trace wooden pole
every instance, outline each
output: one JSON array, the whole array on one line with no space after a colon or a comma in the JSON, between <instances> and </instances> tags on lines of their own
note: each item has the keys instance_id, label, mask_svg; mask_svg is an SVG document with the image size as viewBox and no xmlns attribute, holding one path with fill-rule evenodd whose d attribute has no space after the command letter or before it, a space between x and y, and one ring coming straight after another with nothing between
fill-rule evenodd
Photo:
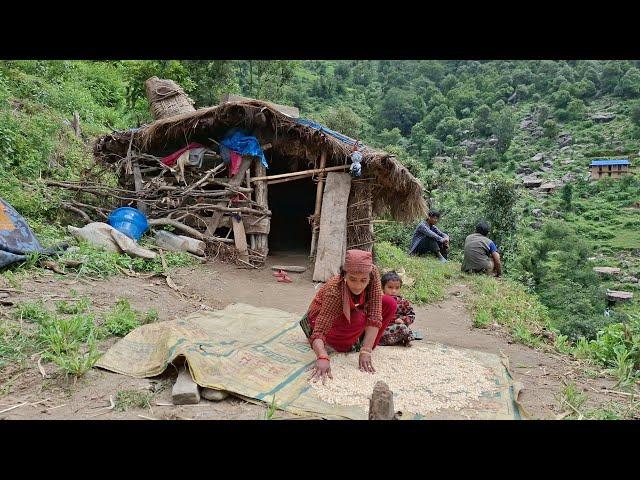
<instances>
[{"instance_id":1,"label":"wooden pole","mask_svg":"<svg viewBox=\"0 0 640 480\"><path fill-rule=\"evenodd\" d=\"M255 191L255 197L254 199L256 203L266 209L268 209L268 188L266 180L256 180L256 178L265 177L266 171L266 167L260 162L256 160L254 168L254 176L251 180L254 185ZM255 234L255 250L256 250L266 257L268 253L268 234ZM261 222L266 222L267 227L270 221L268 217L261 220Z\"/></svg>"},{"instance_id":2,"label":"wooden pole","mask_svg":"<svg viewBox=\"0 0 640 480\"><path fill-rule=\"evenodd\" d=\"M133 159L132 162L133 171L135 188L136 192L139 196L143 189L143 182L139 164L137 159ZM137 202L137 207L142 213L146 215L147 211L146 206L143 201L139 200Z\"/></svg>"},{"instance_id":3,"label":"wooden pole","mask_svg":"<svg viewBox=\"0 0 640 480\"><path fill-rule=\"evenodd\" d=\"M320 173L319 180L317 186L315 208L312 226L312 237L310 253L310 258L314 258L317 246L318 232L318 228L320 221L320 217L323 189L325 176L324 172L330 169L325 169L326 159L326 151L321 151L320 166L319 170L324 173Z\"/></svg>"},{"instance_id":4,"label":"wooden pole","mask_svg":"<svg viewBox=\"0 0 640 480\"><path fill-rule=\"evenodd\" d=\"M275 175L269 176L256 177L252 178L252 182L267 180L267 181L279 179L284 178L302 176L311 176L318 173L322 174L323 173L334 171L338 171L350 168L350 165L344 165L324 168L324 163L322 163L322 156L324 156L326 161L326 154L324 151L321 155L321 165L319 169L314 169Z\"/></svg>"}]
</instances>

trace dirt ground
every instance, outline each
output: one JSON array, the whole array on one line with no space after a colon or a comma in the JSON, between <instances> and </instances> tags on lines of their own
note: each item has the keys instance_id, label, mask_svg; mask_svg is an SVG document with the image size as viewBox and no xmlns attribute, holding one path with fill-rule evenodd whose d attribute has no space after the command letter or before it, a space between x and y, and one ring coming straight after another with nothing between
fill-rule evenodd
<instances>
[{"instance_id":1,"label":"dirt ground","mask_svg":"<svg viewBox=\"0 0 640 480\"><path fill-rule=\"evenodd\" d=\"M242 269L232 265L215 262L175 270L171 276L184 296L168 287L162 278L113 277L105 280L74 280L71 275L65 277L48 272L45 276L21 282L22 293L12 293L11 300L15 302L42 300L50 302L67 298L73 288L80 296L89 296L94 310L107 310L120 298L128 299L132 307L140 310L157 309L161 321L172 320L202 309L220 309L231 303L239 302L280 309L303 315L315 292L311 269L302 274L291 273L293 284L279 283L272 275L271 265L307 265L305 254L270 255L266 267L260 270ZM160 376L150 379L136 379L94 368L74 384L55 374L45 380L39 370L36 359L30 359L27 370L11 372L8 368L0 378L0 388L11 382L8 394L0 398L0 412L17 404L21 406L0 414L0 419L263 419L267 411L266 406L253 404L235 397L219 402L201 401L199 405L171 406L171 387L178 373L171 367ZM557 399L566 381L574 381L591 397L587 406L613 400L602 389L611 389L614 382L605 378L586 379L578 364L556 354L541 352L511 341L501 327L480 330L473 327L465 305L471 293L467 285L455 285L450 288L446 299L438 303L417 308L415 327L430 341L507 356L514 379L524 385L519 400L530 418L553 419L563 412ZM127 389L158 392L151 402L151 408L143 409L132 407L121 413L108 408L117 391ZM285 419L300 418L279 410L274 418ZM102 343L99 350L104 351L118 340L112 338ZM45 364L46 369L52 373L54 367ZM0 307L6 313L8 307Z\"/></svg>"}]
</instances>

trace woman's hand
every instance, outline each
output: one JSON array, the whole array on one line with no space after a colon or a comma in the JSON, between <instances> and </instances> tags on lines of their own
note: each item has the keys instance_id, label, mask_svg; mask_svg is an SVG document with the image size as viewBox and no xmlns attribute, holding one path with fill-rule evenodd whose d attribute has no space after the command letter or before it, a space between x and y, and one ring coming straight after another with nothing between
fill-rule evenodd
<instances>
[{"instance_id":1,"label":"woman's hand","mask_svg":"<svg viewBox=\"0 0 640 480\"><path fill-rule=\"evenodd\" d=\"M324 385L326 377L333 379L331 372L330 361L325 359L317 359L315 364L312 368L312 374L309 380L314 381L321 380Z\"/></svg>"},{"instance_id":2,"label":"woman's hand","mask_svg":"<svg viewBox=\"0 0 640 480\"><path fill-rule=\"evenodd\" d=\"M371 352L360 351L359 358L359 366L360 370L365 372L372 373L376 373L371 361L372 357Z\"/></svg>"},{"instance_id":3,"label":"woman's hand","mask_svg":"<svg viewBox=\"0 0 640 480\"><path fill-rule=\"evenodd\" d=\"M406 323L400 318L396 318L394 322L396 324L401 324Z\"/></svg>"}]
</instances>

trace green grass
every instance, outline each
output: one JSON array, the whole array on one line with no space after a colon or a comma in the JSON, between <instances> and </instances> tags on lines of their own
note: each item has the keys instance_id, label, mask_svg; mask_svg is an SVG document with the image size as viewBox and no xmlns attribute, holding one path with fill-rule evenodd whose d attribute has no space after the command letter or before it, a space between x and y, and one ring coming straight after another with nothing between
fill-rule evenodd
<instances>
[{"instance_id":1,"label":"green grass","mask_svg":"<svg viewBox=\"0 0 640 480\"><path fill-rule=\"evenodd\" d=\"M505 278L499 279L483 275L464 275L465 281L469 283L472 287L474 294L471 300L471 307L473 314L474 327L485 328L494 323L506 326L516 342L534 347L538 347L544 343L543 332L552 330L550 320L547 309L540 302L536 296L526 292L524 288L519 283Z\"/></svg>"},{"instance_id":2,"label":"green grass","mask_svg":"<svg viewBox=\"0 0 640 480\"><path fill-rule=\"evenodd\" d=\"M82 261L82 265L76 268L66 268L70 272L74 272L76 277L84 276L102 278L121 274L125 271L152 273L159 274L164 272L161 258L158 256L154 259L133 258L125 255L105 251L92 246L86 242L79 242L80 251L75 253L65 253L64 258ZM192 256L179 252L166 252L164 255L169 269L173 268L193 265L197 262ZM145 242L141 241L141 246L145 246Z\"/></svg>"},{"instance_id":3,"label":"green grass","mask_svg":"<svg viewBox=\"0 0 640 480\"><path fill-rule=\"evenodd\" d=\"M150 407L150 403L156 393L152 392L129 389L127 390L121 390L117 391L115 401L115 410L121 412L127 411L130 408L136 408L145 409Z\"/></svg>"},{"instance_id":4,"label":"green grass","mask_svg":"<svg viewBox=\"0 0 640 480\"><path fill-rule=\"evenodd\" d=\"M264 419L266 420L270 420L275 419L275 414L277 410L276 397L275 395L274 395L270 404L267 405L267 410L266 410Z\"/></svg>"},{"instance_id":5,"label":"green grass","mask_svg":"<svg viewBox=\"0 0 640 480\"><path fill-rule=\"evenodd\" d=\"M410 287L406 285L402 287L401 294L415 304L427 304L435 302L444 298L446 287L461 276L459 264L455 262L441 263L436 258L409 256L398 247L388 242L380 242L375 244L376 264L381 269L397 269L404 268L407 275L415 280L415 284Z\"/></svg>"},{"instance_id":6,"label":"green grass","mask_svg":"<svg viewBox=\"0 0 640 480\"><path fill-rule=\"evenodd\" d=\"M565 387L561 393L556 397L562 409L572 412L567 418L578 419L580 420L584 418L584 414L582 410L583 405L587 402L588 396L579 389L574 382L569 382Z\"/></svg>"},{"instance_id":7,"label":"green grass","mask_svg":"<svg viewBox=\"0 0 640 480\"><path fill-rule=\"evenodd\" d=\"M91 303L88 298L84 297L74 302L62 301L56 302L56 309L58 313L65 314L75 314L84 313L88 311L90 307Z\"/></svg>"},{"instance_id":8,"label":"green grass","mask_svg":"<svg viewBox=\"0 0 640 480\"><path fill-rule=\"evenodd\" d=\"M151 323L158 320L158 313L154 310L150 310L144 314L133 309L126 299L120 299L110 311L104 315L104 327L108 333L117 336L124 336L134 329L144 324Z\"/></svg>"},{"instance_id":9,"label":"green grass","mask_svg":"<svg viewBox=\"0 0 640 480\"><path fill-rule=\"evenodd\" d=\"M19 364L35 353L41 353L43 361L56 364L65 375L77 378L82 376L93 367L101 354L98 349L98 342L110 334L122 337L138 326L159 320L157 310L142 312L134 310L126 300L118 300L111 310L102 315L104 323L101 327L96 324L94 313L90 312L90 302L86 297L73 302L56 302L56 312L49 311L42 301L19 303L12 311L13 320L6 320L0 324L0 370L10 364ZM26 323L22 328L17 321Z\"/></svg>"}]
</instances>

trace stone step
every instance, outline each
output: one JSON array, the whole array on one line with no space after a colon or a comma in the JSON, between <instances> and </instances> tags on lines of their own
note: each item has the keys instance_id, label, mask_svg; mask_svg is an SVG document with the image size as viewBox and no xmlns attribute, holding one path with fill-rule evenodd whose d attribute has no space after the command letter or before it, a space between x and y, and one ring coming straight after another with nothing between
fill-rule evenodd
<instances>
[{"instance_id":1,"label":"stone step","mask_svg":"<svg viewBox=\"0 0 640 480\"><path fill-rule=\"evenodd\" d=\"M200 394L199 387L193 380L187 365L185 365L180 367L179 374L175 384L174 385L172 391L172 401L174 405L198 404L200 401Z\"/></svg>"}]
</instances>

